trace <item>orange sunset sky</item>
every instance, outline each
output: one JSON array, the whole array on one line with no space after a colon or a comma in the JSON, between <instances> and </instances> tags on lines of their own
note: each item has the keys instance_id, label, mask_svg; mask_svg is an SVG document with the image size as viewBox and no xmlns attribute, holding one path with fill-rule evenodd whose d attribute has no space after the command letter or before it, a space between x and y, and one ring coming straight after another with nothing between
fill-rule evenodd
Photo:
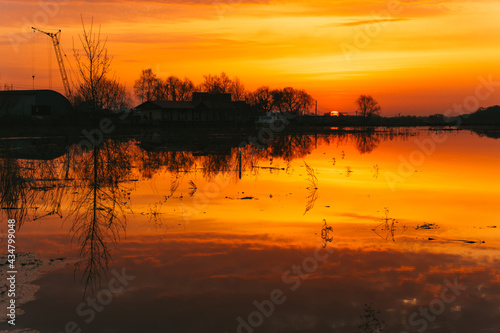
<instances>
[{"instance_id":1,"label":"orange sunset sky","mask_svg":"<svg viewBox=\"0 0 500 333\"><path fill-rule=\"evenodd\" d=\"M113 56L112 73L131 90L142 69L150 67L160 78L172 75L189 78L200 84L204 74L218 74L224 70L231 77L238 76L248 91L266 84L272 88L290 86L306 89L318 102L320 113L335 109L346 112L354 112L354 102L360 94L370 94L382 105L382 115L442 113L474 94L480 78L492 76L494 81L500 82L499 60L500 4L499 0L453 1L425 0L388 1L284 0L238 0L144 1L0 0L0 85L13 84L15 89L32 89L32 74L37 89L51 88L63 92L61 80L50 38L30 30L31 25L46 31L62 30L61 42L69 62L73 62L73 41L78 48L78 34L82 33L81 14L88 26L93 16L94 26L101 26L102 35L108 37L108 52ZM489 98L481 101L481 106L500 104L500 94L495 91ZM74 65L66 67L69 73Z\"/></svg>"}]
</instances>

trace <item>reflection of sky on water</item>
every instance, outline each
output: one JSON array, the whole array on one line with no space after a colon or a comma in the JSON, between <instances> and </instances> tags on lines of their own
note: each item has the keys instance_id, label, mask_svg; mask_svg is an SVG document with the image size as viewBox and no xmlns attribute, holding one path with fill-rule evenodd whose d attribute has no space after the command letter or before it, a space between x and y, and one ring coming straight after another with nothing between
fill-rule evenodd
<instances>
[{"instance_id":1,"label":"reflection of sky on water","mask_svg":"<svg viewBox=\"0 0 500 333\"><path fill-rule=\"evenodd\" d=\"M24 249L44 258L64 255L84 258L75 277L72 266L40 278L36 301L22 305L28 315L19 318L20 327L36 328L41 331L62 331L67 321L74 320L90 331L150 332L161 331L236 331L238 316L245 317L256 309L251 302L266 300L273 289L283 289L288 300L258 329L263 332L352 332L358 328L365 304L371 304L392 331L406 330L410 314L440 296L445 280L457 279L468 288L428 327L443 332L468 332L499 328L498 229L498 214L493 210L500 196L497 191L500 180L497 172L500 143L463 132L450 134L448 139L393 191L387 184L386 172L397 172L402 157L406 158L417 148L413 140L429 138L426 133L406 132L401 136L385 133L368 139L357 135L280 137L265 150L253 152L247 148L241 150L242 163L237 148L221 148L219 141L210 145L211 155L202 154L203 150L176 152L158 137L141 146L133 142L109 141L97 151L61 156L54 160L36 161L2 158L2 207L12 206L1 214L17 214L25 220L19 233ZM82 275L98 272L124 268L137 278L88 327L74 311L83 295ZM332 228L332 241L325 245L334 252L295 292L290 291L291 284L282 281L282 274L312 255L316 247L322 247L323 218ZM103 256L93 272L86 271L94 258L91 253ZM388 229L382 223L386 208L393 222ZM314 202L310 204L312 177L317 179ZM100 247L88 239L89 235L99 235L103 240ZM432 229L416 228L427 223L433 224ZM21 184L14 192L5 185ZM27 210L12 209L21 202ZM92 282L106 281L104 274ZM242 178L237 177L241 165Z\"/></svg>"},{"instance_id":2,"label":"reflection of sky on water","mask_svg":"<svg viewBox=\"0 0 500 333\"><path fill-rule=\"evenodd\" d=\"M480 327L496 327L500 291L498 277L499 259L485 256L480 261L454 254L442 254L429 251L400 251L395 246L353 247L332 246L332 255L293 292L289 289L295 284L282 282L282 274L315 253L313 247L289 246L287 242L276 241L264 235L205 234L198 237L185 233L166 237L160 242L157 237L129 237L118 246L113 267L126 267L128 273L137 277L127 290L108 306L88 328L92 331L105 331L113 328L121 332L146 331L235 331L237 325L236 318L254 312L253 301L269 300L269 293L275 289L284 290L287 300L261 328L263 332L286 331L290 330L326 332L331 331L352 332L353 325L357 325L364 303L372 303L375 308L381 310L380 316L393 328L402 329L401 323L421 305L426 306L445 288L444 278L453 282L456 276L467 289L435 322L446 332L470 332ZM50 327L64 319L82 322L70 305L77 306L81 300L80 288L75 289L72 269L42 278L38 300L26 306L26 312L32 314L22 322L32 322L33 327ZM49 309L44 305L49 299L52 305Z\"/></svg>"}]
</instances>

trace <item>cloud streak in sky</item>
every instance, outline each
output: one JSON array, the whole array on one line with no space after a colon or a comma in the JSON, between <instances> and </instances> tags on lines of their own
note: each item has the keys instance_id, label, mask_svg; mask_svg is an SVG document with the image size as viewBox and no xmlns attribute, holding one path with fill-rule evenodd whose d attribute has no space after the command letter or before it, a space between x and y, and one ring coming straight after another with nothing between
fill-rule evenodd
<instances>
[{"instance_id":1,"label":"cloud streak in sky","mask_svg":"<svg viewBox=\"0 0 500 333\"><path fill-rule=\"evenodd\" d=\"M409 21L411 19L405 18L396 18L394 19L381 19L365 20L349 22L344 23L335 25L336 26L340 27L347 26L345 27L353 26L357 26L362 25L389 22Z\"/></svg>"}]
</instances>

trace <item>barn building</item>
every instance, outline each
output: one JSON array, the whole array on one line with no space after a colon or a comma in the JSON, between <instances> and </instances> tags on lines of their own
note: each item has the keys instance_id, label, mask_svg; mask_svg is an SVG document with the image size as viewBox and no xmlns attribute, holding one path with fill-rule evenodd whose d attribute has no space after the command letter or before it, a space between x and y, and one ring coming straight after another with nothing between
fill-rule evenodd
<instances>
[{"instance_id":1,"label":"barn building","mask_svg":"<svg viewBox=\"0 0 500 333\"><path fill-rule=\"evenodd\" d=\"M64 96L57 92L52 90L9 90L7 91L0 91L0 119L54 119L67 118L73 116L73 110L71 104Z\"/></svg>"}]
</instances>

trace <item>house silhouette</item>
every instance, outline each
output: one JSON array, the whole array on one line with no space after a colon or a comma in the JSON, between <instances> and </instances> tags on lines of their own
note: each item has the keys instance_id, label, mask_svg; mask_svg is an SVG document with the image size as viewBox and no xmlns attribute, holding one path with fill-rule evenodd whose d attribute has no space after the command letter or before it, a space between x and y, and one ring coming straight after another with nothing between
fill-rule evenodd
<instances>
[{"instance_id":1,"label":"house silhouette","mask_svg":"<svg viewBox=\"0 0 500 333\"><path fill-rule=\"evenodd\" d=\"M192 101L148 101L136 107L136 110L140 111L142 122L147 124L170 123L217 123L248 122L252 118L253 112L250 106L245 101L232 101L229 93L220 94L202 93L193 93Z\"/></svg>"},{"instance_id":2,"label":"house silhouette","mask_svg":"<svg viewBox=\"0 0 500 333\"><path fill-rule=\"evenodd\" d=\"M6 119L53 119L68 118L73 116L73 109L70 102L64 96L57 92L52 90L12 90L8 91L0 91L0 118Z\"/></svg>"}]
</instances>

